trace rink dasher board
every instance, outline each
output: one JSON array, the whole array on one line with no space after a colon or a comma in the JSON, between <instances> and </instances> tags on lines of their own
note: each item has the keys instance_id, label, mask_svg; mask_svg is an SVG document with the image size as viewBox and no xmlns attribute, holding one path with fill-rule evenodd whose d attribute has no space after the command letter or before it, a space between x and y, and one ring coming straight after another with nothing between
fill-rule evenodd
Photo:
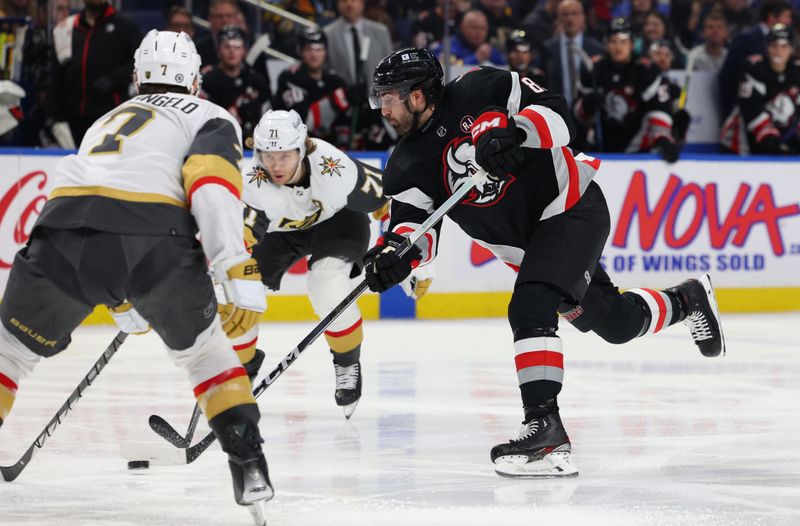
<instances>
[{"instance_id":1,"label":"rink dasher board","mask_svg":"<svg viewBox=\"0 0 800 526\"><path fill-rule=\"evenodd\" d=\"M621 288L642 287L660 288L673 285L689 276L708 272L717 288L721 310L746 312L800 310L800 260L800 160L766 157L739 158L719 155L688 155L672 166L651 155L601 155L602 165L595 180L602 186L610 209L611 228L602 263ZM428 295L416 303L396 291L381 296L366 294L358 302L365 319L404 317L432 318L505 316L515 273L470 239L449 220L445 220L436 263L436 277ZM56 162L69 152L52 150L2 149L0 153L0 290L4 289L14 254L24 245L52 187ZM270 295L266 321L313 320L314 314L305 295L307 270L300 264L284 277L280 293ZM388 155L380 152L352 152L353 156L376 166L383 166ZM104 323L112 321L101 308L86 321ZM372 222L373 241L379 234L379 224Z\"/></svg>"}]
</instances>

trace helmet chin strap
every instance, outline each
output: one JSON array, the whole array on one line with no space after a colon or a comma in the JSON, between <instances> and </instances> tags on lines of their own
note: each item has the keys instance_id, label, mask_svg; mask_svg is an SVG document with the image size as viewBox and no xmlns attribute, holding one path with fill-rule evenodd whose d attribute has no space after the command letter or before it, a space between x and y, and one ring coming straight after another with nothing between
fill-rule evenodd
<instances>
[{"instance_id":1,"label":"helmet chin strap","mask_svg":"<svg viewBox=\"0 0 800 526\"><path fill-rule=\"evenodd\" d=\"M404 101L404 105L407 110L413 117L412 124L410 132L416 132L419 128L419 116L432 106L426 101L426 106L421 110L416 112L412 110L409 101L411 99L407 99Z\"/></svg>"},{"instance_id":2,"label":"helmet chin strap","mask_svg":"<svg viewBox=\"0 0 800 526\"><path fill-rule=\"evenodd\" d=\"M304 159L300 158L294 174L286 184L295 184L299 182L302 178L303 172L302 168Z\"/></svg>"}]
</instances>

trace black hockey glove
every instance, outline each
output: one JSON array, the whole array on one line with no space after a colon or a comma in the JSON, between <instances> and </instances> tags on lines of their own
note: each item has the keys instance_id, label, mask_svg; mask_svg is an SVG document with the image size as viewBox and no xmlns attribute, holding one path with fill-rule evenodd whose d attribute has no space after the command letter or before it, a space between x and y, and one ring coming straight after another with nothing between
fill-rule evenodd
<instances>
[{"instance_id":1,"label":"black hockey glove","mask_svg":"<svg viewBox=\"0 0 800 526\"><path fill-rule=\"evenodd\" d=\"M673 141L661 135L655 142L654 148L662 158L668 163L673 163L678 160L680 152L680 147Z\"/></svg>"},{"instance_id":2,"label":"black hockey glove","mask_svg":"<svg viewBox=\"0 0 800 526\"><path fill-rule=\"evenodd\" d=\"M475 159L478 164L493 176L499 179L512 170L523 160L523 154L521 146L525 136L524 131L517 128L514 119L508 116L505 108L495 107L489 107L475 121L471 127L472 141L475 148Z\"/></svg>"},{"instance_id":3,"label":"black hockey glove","mask_svg":"<svg viewBox=\"0 0 800 526\"><path fill-rule=\"evenodd\" d=\"M685 139L691 120L689 113L685 110L677 110L673 116L673 135L677 140L682 141Z\"/></svg>"},{"instance_id":4,"label":"black hockey glove","mask_svg":"<svg viewBox=\"0 0 800 526\"><path fill-rule=\"evenodd\" d=\"M774 134L769 134L756 144L754 150L758 153L769 155L780 155L782 152L780 139L778 135Z\"/></svg>"},{"instance_id":5,"label":"black hockey glove","mask_svg":"<svg viewBox=\"0 0 800 526\"><path fill-rule=\"evenodd\" d=\"M599 111L603 104L604 98L602 91L596 90L582 96L582 105L583 111L590 116Z\"/></svg>"},{"instance_id":6,"label":"black hockey glove","mask_svg":"<svg viewBox=\"0 0 800 526\"><path fill-rule=\"evenodd\" d=\"M397 248L405 241L406 237L392 232L384 233L383 238L365 254L363 259L365 271L365 277L370 290L377 292L383 292L404 280L419 263L421 256L421 250L416 245L412 245L410 249L401 257L396 252Z\"/></svg>"}]
</instances>

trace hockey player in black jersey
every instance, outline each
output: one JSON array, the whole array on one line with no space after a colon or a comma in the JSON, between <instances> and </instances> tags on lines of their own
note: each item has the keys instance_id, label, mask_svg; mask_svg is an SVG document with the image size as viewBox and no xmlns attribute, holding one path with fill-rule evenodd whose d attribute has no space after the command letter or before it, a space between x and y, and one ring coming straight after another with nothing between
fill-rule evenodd
<instances>
[{"instance_id":1,"label":"hockey player in black jersey","mask_svg":"<svg viewBox=\"0 0 800 526\"><path fill-rule=\"evenodd\" d=\"M738 90L738 103L722 127L721 142L725 150L742 155L751 153L779 155L800 153L800 84L800 61L795 59L790 30L785 26L779 24L772 27L767 36L767 49L765 54L750 56L743 69Z\"/></svg>"},{"instance_id":2,"label":"hockey player in black jersey","mask_svg":"<svg viewBox=\"0 0 800 526\"><path fill-rule=\"evenodd\" d=\"M506 40L506 50L509 69L518 73L521 77L525 77L529 78L537 84L546 88L547 84L546 75L545 71L535 65L534 61L535 57L534 51L535 49L524 30L513 30L509 34Z\"/></svg>"},{"instance_id":3,"label":"hockey player in black jersey","mask_svg":"<svg viewBox=\"0 0 800 526\"><path fill-rule=\"evenodd\" d=\"M622 18L612 21L606 44L607 53L594 66L591 72L583 67L578 84L578 97L574 111L577 118L588 128L592 127L596 111L600 114L602 145L596 133L592 145L595 150L609 152L658 152L667 162L675 162L679 156L679 149L672 135L672 119L670 111L668 87L663 84L660 70L646 58L635 59L629 26Z\"/></svg>"},{"instance_id":4,"label":"hockey player in black jersey","mask_svg":"<svg viewBox=\"0 0 800 526\"><path fill-rule=\"evenodd\" d=\"M679 144L683 144L687 133L691 118L687 110L680 107L680 97L682 89L679 85L667 76L668 73L672 66L675 54L671 42L666 39L657 39L652 42L648 48L648 55L650 59L660 70L662 74L662 84L666 86L669 97L668 105L673 122L672 131L673 137Z\"/></svg>"},{"instance_id":5,"label":"hockey player in black jersey","mask_svg":"<svg viewBox=\"0 0 800 526\"><path fill-rule=\"evenodd\" d=\"M346 94L346 83L342 77L324 67L327 54L327 39L324 32L318 29L306 29L299 38L300 65L290 67L280 74L276 93L273 102L274 109L295 110L307 125L309 135L322 139L339 147L347 146L350 122L348 116L349 104Z\"/></svg>"},{"instance_id":6,"label":"hockey player in black jersey","mask_svg":"<svg viewBox=\"0 0 800 526\"><path fill-rule=\"evenodd\" d=\"M440 228L431 230L400 258L394 250L406 234L425 221L479 165L489 173L448 216L468 234L518 273L508 312L514 343L515 362L524 410L524 421L520 437L492 448L491 457L499 474L509 476L566 476L578 474L570 458L571 444L560 419L557 401L564 373L561 341L557 334L558 312L582 331L593 331L611 343L623 343L684 320L689 324L693 338L704 356L716 356L725 349L713 290L707 276L664 290L638 289L620 294L598 262L609 231L609 212L601 188L592 180L601 162L567 147L573 136L573 126L563 98L512 72L486 67L475 68L444 87L441 66L431 53L422 49L402 49L384 58L375 69L371 107L378 108L402 138L389 159L384 174L384 191L392 199L389 231L365 256L366 279L371 289L380 293L404 279L415 265L427 263L435 258Z\"/></svg>"}]
</instances>

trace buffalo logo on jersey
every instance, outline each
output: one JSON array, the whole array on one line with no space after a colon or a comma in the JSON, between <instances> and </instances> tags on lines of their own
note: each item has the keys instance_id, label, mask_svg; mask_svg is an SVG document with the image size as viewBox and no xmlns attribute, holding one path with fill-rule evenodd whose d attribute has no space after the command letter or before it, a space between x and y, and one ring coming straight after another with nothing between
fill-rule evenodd
<instances>
[{"instance_id":1,"label":"buffalo logo on jersey","mask_svg":"<svg viewBox=\"0 0 800 526\"><path fill-rule=\"evenodd\" d=\"M267 171L261 167L255 165L249 174L250 178L249 183L255 182L258 188L260 188L262 182L268 182L269 180Z\"/></svg>"},{"instance_id":2,"label":"buffalo logo on jersey","mask_svg":"<svg viewBox=\"0 0 800 526\"><path fill-rule=\"evenodd\" d=\"M765 108L770 114L775 124L782 127L788 126L794 115L795 111L795 104L794 102L797 98L797 88L793 87L787 91L780 92L772 100L768 101Z\"/></svg>"},{"instance_id":3,"label":"buffalo logo on jersey","mask_svg":"<svg viewBox=\"0 0 800 526\"><path fill-rule=\"evenodd\" d=\"M341 177L340 171L343 167L340 163L340 159L333 159L332 155L331 157L322 156L322 160L320 164L321 170L321 175L336 175Z\"/></svg>"},{"instance_id":4,"label":"buffalo logo on jersey","mask_svg":"<svg viewBox=\"0 0 800 526\"><path fill-rule=\"evenodd\" d=\"M465 179L476 173L479 167L475 161L475 149L467 137L453 139L446 147L443 156L444 176L446 185L452 195ZM509 186L515 181L515 177L510 174L505 174L501 179L490 175L482 182L478 183L469 193L462 204L480 207L492 206L501 200Z\"/></svg>"}]
</instances>

